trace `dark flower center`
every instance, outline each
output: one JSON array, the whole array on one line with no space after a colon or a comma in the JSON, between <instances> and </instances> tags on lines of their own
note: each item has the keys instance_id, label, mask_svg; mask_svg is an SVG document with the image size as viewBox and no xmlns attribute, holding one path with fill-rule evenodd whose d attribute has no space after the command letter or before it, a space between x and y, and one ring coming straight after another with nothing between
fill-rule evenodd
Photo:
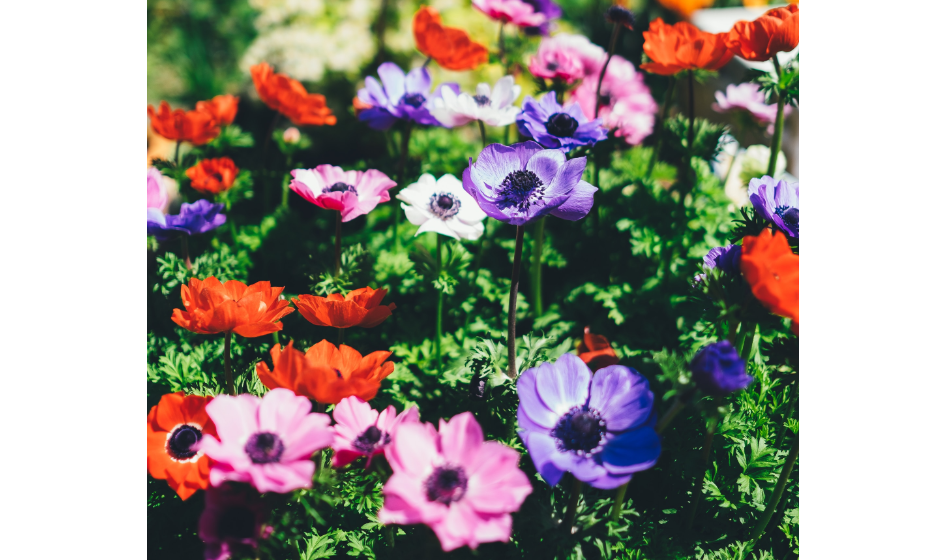
<instances>
[{"instance_id":1,"label":"dark flower center","mask_svg":"<svg viewBox=\"0 0 925 560\"><path fill-rule=\"evenodd\" d=\"M283 442L276 434L269 432L258 432L250 436L245 445L245 451L253 463L260 464L274 463L279 462L282 455L285 449Z\"/></svg>"},{"instance_id":2,"label":"dark flower center","mask_svg":"<svg viewBox=\"0 0 925 560\"><path fill-rule=\"evenodd\" d=\"M390 436L386 433L382 432L377 426L373 425L368 428L354 440L353 445L357 450L368 454L373 452L379 445L387 445L390 441Z\"/></svg>"},{"instance_id":3,"label":"dark flower center","mask_svg":"<svg viewBox=\"0 0 925 560\"><path fill-rule=\"evenodd\" d=\"M168 448L173 457L180 459L189 459L198 453L191 448L201 440L202 434L200 430L190 425L181 425L174 430L168 441Z\"/></svg>"},{"instance_id":4,"label":"dark flower center","mask_svg":"<svg viewBox=\"0 0 925 560\"><path fill-rule=\"evenodd\" d=\"M473 98L477 105L481 107L487 105L491 102L490 101L489 97L482 95L477 95L473 97Z\"/></svg>"},{"instance_id":5,"label":"dark flower center","mask_svg":"<svg viewBox=\"0 0 925 560\"><path fill-rule=\"evenodd\" d=\"M221 173L217 172L216 172L212 174L212 176L216 181L221 182L223 181L223 177Z\"/></svg>"},{"instance_id":6,"label":"dark flower center","mask_svg":"<svg viewBox=\"0 0 925 560\"><path fill-rule=\"evenodd\" d=\"M400 99L401 103L409 105L416 109L420 107L425 102L425 98L422 94L418 93L407 93Z\"/></svg>"},{"instance_id":7,"label":"dark flower center","mask_svg":"<svg viewBox=\"0 0 925 560\"><path fill-rule=\"evenodd\" d=\"M786 206L776 208L775 213L782 218L784 224L793 231L798 232L799 230L799 210L800 209Z\"/></svg>"},{"instance_id":8,"label":"dark flower center","mask_svg":"<svg viewBox=\"0 0 925 560\"><path fill-rule=\"evenodd\" d=\"M425 489L428 500L435 501L448 505L452 502L460 500L465 494L467 487L467 478L462 468L458 467L437 467L425 482Z\"/></svg>"},{"instance_id":9,"label":"dark flower center","mask_svg":"<svg viewBox=\"0 0 925 560\"><path fill-rule=\"evenodd\" d=\"M499 207L503 208L514 207L523 212L531 205L537 204L545 193L545 188L542 180L534 172L527 170L516 170L507 175L500 185L500 193L502 200Z\"/></svg>"},{"instance_id":10,"label":"dark flower center","mask_svg":"<svg viewBox=\"0 0 925 560\"><path fill-rule=\"evenodd\" d=\"M599 447L603 435L606 430L606 424L599 411L585 406L577 406L570 409L566 414L562 416L557 424L551 432L552 436L557 439L557 445L560 451L570 451L580 455L589 455Z\"/></svg>"},{"instance_id":11,"label":"dark flower center","mask_svg":"<svg viewBox=\"0 0 925 560\"><path fill-rule=\"evenodd\" d=\"M632 29L635 22L635 18L633 12L619 5L613 5L605 13L605 17L607 21L625 26L630 29Z\"/></svg>"},{"instance_id":12,"label":"dark flower center","mask_svg":"<svg viewBox=\"0 0 925 560\"><path fill-rule=\"evenodd\" d=\"M444 220L448 219L456 215L460 211L461 203L460 199L454 195L446 192L438 192L431 196L429 202L429 206L432 213Z\"/></svg>"},{"instance_id":13,"label":"dark flower center","mask_svg":"<svg viewBox=\"0 0 925 560\"><path fill-rule=\"evenodd\" d=\"M220 540L241 540L254 538L255 534L256 515L251 509L244 507L230 507L222 510L218 517L216 530Z\"/></svg>"},{"instance_id":14,"label":"dark flower center","mask_svg":"<svg viewBox=\"0 0 925 560\"><path fill-rule=\"evenodd\" d=\"M566 113L554 113L545 124L548 133L554 136L562 138L567 137L571 137L575 132L579 126L577 120Z\"/></svg>"},{"instance_id":15,"label":"dark flower center","mask_svg":"<svg viewBox=\"0 0 925 560\"><path fill-rule=\"evenodd\" d=\"M550 71L555 71L559 67L558 63L554 62L555 61L551 61L546 64L546 69Z\"/></svg>"},{"instance_id":16,"label":"dark flower center","mask_svg":"<svg viewBox=\"0 0 925 560\"><path fill-rule=\"evenodd\" d=\"M322 193L341 192L351 192L355 194L357 192L354 186L341 182L337 182L333 184L322 189Z\"/></svg>"}]
</instances>

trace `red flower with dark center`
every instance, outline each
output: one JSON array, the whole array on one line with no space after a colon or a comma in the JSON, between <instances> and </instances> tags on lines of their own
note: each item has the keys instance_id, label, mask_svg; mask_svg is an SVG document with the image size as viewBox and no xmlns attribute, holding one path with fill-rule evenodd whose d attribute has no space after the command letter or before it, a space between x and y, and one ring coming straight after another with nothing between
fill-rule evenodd
<instances>
[{"instance_id":1,"label":"red flower with dark center","mask_svg":"<svg viewBox=\"0 0 925 560\"><path fill-rule=\"evenodd\" d=\"M280 112L296 124L318 126L336 124L336 118L326 104L326 99L324 95L308 93L302 84L284 74L276 74L268 64L264 62L251 67L251 75L258 94L263 101L272 109Z\"/></svg>"},{"instance_id":2,"label":"red flower with dark center","mask_svg":"<svg viewBox=\"0 0 925 560\"><path fill-rule=\"evenodd\" d=\"M233 186L238 173L238 169L232 160L227 157L202 160L192 167L186 170L186 176L190 178L192 188L198 191L216 194L227 190Z\"/></svg>"},{"instance_id":3,"label":"red flower with dark center","mask_svg":"<svg viewBox=\"0 0 925 560\"><path fill-rule=\"evenodd\" d=\"M214 115L208 112L199 110L187 111L180 109L172 110L166 101L162 101L156 112L152 105L148 105L147 111L155 132L167 139L181 141L187 141L197 145L201 145L215 138L220 133L219 124Z\"/></svg>"},{"instance_id":4,"label":"red flower with dark center","mask_svg":"<svg viewBox=\"0 0 925 560\"><path fill-rule=\"evenodd\" d=\"M199 489L206 489L209 485L209 477L212 461L197 450L198 445L204 434L216 435L215 427L204 408L213 398L185 394L178 392L162 396L158 404L151 409L147 418L147 438L148 444L147 461L148 471L153 478L165 480L184 501Z\"/></svg>"}]
</instances>

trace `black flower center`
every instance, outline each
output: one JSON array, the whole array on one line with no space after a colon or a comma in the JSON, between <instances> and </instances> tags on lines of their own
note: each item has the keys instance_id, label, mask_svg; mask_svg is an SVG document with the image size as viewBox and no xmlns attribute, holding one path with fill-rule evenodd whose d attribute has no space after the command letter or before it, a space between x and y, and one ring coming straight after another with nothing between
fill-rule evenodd
<instances>
[{"instance_id":1,"label":"black flower center","mask_svg":"<svg viewBox=\"0 0 925 560\"><path fill-rule=\"evenodd\" d=\"M245 445L245 451L253 463L260 464L274 463L279 462L282 455L285 449L283 442L276 434L269 432L258 432L250 436Z\"/></svg>"},{"instance_id":2,"label":"black flower center","mask_svg":"<svg viewBox=\"0 0 925 560\"><path fill-rule=\"evenodd\" d=\"M515 207L522 212L527 210L528 206L538 204L545 192L543 181L534 173L528 170L516 170L507 175L500 185L500 193L502 200L498 207L502 208Z\"/></svg>"},{"instance_id":3,"label":"black flower center","mask_svg":"<svg viewBox=\"0 0 925 560\"><path fill-rule=\"evenodd\" d=\"M550 71L556 71L559 67L558 63L554 62L555 61L551 61L546 64L546 69Z\"/></svg>"},{"instance_id":4,"label":"black flower center","mask_svg":"<svg viewBox=\"0 0 925 560\"><path fill-rule=\"evenodd\" d=\"M577 120L566 113L554 113L548 120L545 125L548 133L559 138L571 137L575 132L579 126Z\"/></svg>"},{"instance_id":5,"label":"black flower center","mask_svg":"<svg viewBox=\"0 0 925 560\"><path fill-rule=\"evenodd\" d=\"M377 426L373 425L368 428L354 440L353 445L356 449L367 454L371 453L380 445L387 445L390 441L390 436L386 433L382 432Z\"/></svg>"},{"instance_id":6,"label":"black flower center","mask_svg":"<svg viewBox=\"0 0 925 560\"><path fill-rule=\"evenodd\" d=\"M357 192L354 186L341 182L337 182L333 184L322 189L322 193L341 192L351 192L355 194Z\"/></svg>"},{"instance_id":7,"label":"black flower center","mask_svg":"<svg viewBox=\"0 0 925 560\"><path fill-rule=\"evenodd\" d=\"M452 502L460 500L465 494L467 487L467 478L462 468L458 467L437 467L425 482L425 489L428 500L435 501L448 505Z\"/></svg>"},{"instance_id":8,"label":"black flower center","mask_svg":"<svg viewBox=\"0 0 925 560\"><path fill-rule=\"evenodd\" d=\"M490 102L490 98L484 95L477 95L473 97L473 98L477 105L481 107L484 106L488 105Z\"/></svg>"},{"instance_id":9,"label":"black flower center","mask_svg":"<svg viewBox=\"0 0 925 560\"><path fill-rule=\"evenodd\" d=\"M255 512L248 508L244 507L229 507L222 510L218 517L216 530L221 540L241 540L254 538L255 532L256 517Z\"/></svg>"},{"instance_id":10,"label":"black flower center","mask_svg":"<svg viewBox=\"0 0 925 560\"><path fill-rule=\"evenodd\" d=\"M171 455L178 459L189 459L198 453L191 448L200 441L202 437L201 431L197 428L191 425L185 424L176 428L171 435L168 441L168 448Z\"/></svg>"},{"instance_id":11,"label":"black flower center","mask_svg":"<svg viewBox=\"0 0 925 560\"><path fill-rule=\"evenodd\" d=\"M425 99L423 95L419 93L406 93L401 99L401 103L409 105L416 109L420 107L424 103Z\"/></svg>"},{"instance_id":12,"label":"black flower center","mask_svg":"<svg viewBox=\"0 0 925 560\"><path fill-rule=\"evenodd\" d=\"M438 192L431 196L429 202L429 207L432 213L438 217L444 220L448 219L456 215L460 211L461 203L460 199L454 195L446 192Z\"/></svg>"},{"instance_id":13,"label":"black flower center","mask_svg":"<svg viewBox=\"0 0 925 560\"><path fill-rule=\"evenodd\" d=\"M597 410L584 406L577 406L572 408L564 415L560 419L551 432L552 436L557 439L557 445L560 451L570 451L580 455L589 455L596 450L599 446L606 428L606 424L601 415Z\"/></svg>"},{"instance_id":14,"label":"black flower center","mask_svg":"<svg viewBox=\"0 0 925 560\"><path fill-rule=\"evenodd\" d=\"M799 230L799 209L793 207L784 206L776 208L775 213L781 217L785 225L793 231L798 232Z\"/></svg>"},{"instance_id":15,"label":"black flower center","mask_svg":"<svg viewBox=\"0 0 925 560\"><path fill-rule=\"evenodd\" d=\"M223 181L223 177L221 173L217 172L213 172L212 176L216 181L221 182Z\"/></svg>"}]
</instances>

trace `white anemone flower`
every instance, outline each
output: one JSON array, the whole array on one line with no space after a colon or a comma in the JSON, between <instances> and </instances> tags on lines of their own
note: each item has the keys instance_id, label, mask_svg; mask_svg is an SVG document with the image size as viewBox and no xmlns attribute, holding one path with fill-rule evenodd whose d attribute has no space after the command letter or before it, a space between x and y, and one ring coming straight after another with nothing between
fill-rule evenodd
<instances>
[{"instance_id":1,"label":"white anemone flower","mask_svg":"<svg viewBox=\"0 0 925 560\"><path fill-rule=\"evenodd\" d=\"M520 95L521 87L515 84L512 76L504 76L496 82L494 88L490 89L488 83L478 83L475 96L465 93L456 93L447 86L441 86L429 100L431 114L445 127L452 128L477 120L481 121L491 126L507 126L514 122L521 110L512 104Z\"/></svg>"},{"instance_id":2,"label":"white anemone flower","mask_svg":"<svg viewBox=\"0 0 925 560\"><path fill-rule=\"evenodd\" d=\"M453 175L445 174L438 181L432 174L425 173L416 182L401 190L396 198L402 202L402 206L410 223L420 226L415 236L428 232L434 232L458 239L476 240L483 234L485 214L478 205L475 199L464 190L461 181Z\"/></svg>"}]
</instances>

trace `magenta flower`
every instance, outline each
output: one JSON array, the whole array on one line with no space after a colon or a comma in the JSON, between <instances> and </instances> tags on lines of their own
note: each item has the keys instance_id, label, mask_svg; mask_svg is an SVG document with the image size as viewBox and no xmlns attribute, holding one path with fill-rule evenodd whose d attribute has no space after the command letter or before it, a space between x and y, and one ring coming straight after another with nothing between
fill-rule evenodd
<instances>
[{"instance_id":1,"label":"magenta flower","mask_svg":"<svg viewBox=\"0 0 925 560\"><path fill-rule=\"evenodd\" d=\"M777 107L776 103L770 105L765 103L765 94L761 92L758 84L748 82L737 85L731 83L727 88L725 94L721 91L715 92L716 103L712 105L713 110L720 113L724 113L735 110L744 110L751 114L759 123L773 125L776 119ZM784 111L785 118L791 112L791 106L785 106Z\"/></svg>"},{"instance_id":2,"label":"magenta flower","mask_svg":"<svg viewBox=\"0 0 925 560\"><path fill-rule=\"evenodd\" d=\"M482 542L506 541L510 539L512 524L511 512L517 511L532 488L527 476L518 468L520 453L498 442L484 440L482 430L471 412L464 412L445 422L441 419L439 434L432 424L402 423L396 427L392 444L386 448L385 454L394 473L383 488L384 504L379 513L380 522L386 524L426 524L435 532L445 552L467 545L474 550Z\"/></svg>"},{"instance_id":3,"label":"magenta flower","mask_svg":"<svg viewBox=\"0 0 925 560\"><path fill-rule=\"evenodd\" d=\"M340 167L324 164L312 169L294 169L291 173L294 178L290 183L290 188L306 200L322 208L340 211L344 223L371 211L381 202L386 202L390 200L388 189L398 185L382 172L374 169L363 171L344 171Z\"/></svg>"},{"instance_id":4,"label":"magenta flower","mask_svg":"<svg viewBox=\"0 0 925 560\"><path fill-rule=\"evenodd\" d=\"M637 71L632 63L618 56L613 56L609 63L601 85L601 98L603 102L598 113L598 118L602 118L605 129L615 129L614 136L625 138L628 144L637 145L653 132L658 105L653 99L641 73ZM582 82L571 94L571 99L577 102L585 116L589 119L594 118L597 87L600 71L605 61L606 56L597 62Z\"/></svg>"},{"instance_id":5,"label":"magenta flower","mask_svg":"<svg viewBox=\"0 0 925 560\"><path fill-rule=\"evenodd\" d=\"M228 560L235 554L253 552L257 545L258 539L263 538L269 527L264 527L268 514L267 509L256 491L249 487L240 485L225 484L220 487L209 489L206 494L205 507L199 519L198 534L205 544L205 560Z\"/></svg>"},{"instance_id":6,"label":"magenta flower","mask_svg":"<svg viewBox=\"0 0 925 560\"><path fill-rule=\"evenodd\" d=\"M152 208L162 212L166 212L169 200L166 184L162 175L158 169L151 167L147 171L147 208Z\"/></svg>"},{"instance_id":7,"label":"magenta flower","mask_svg":"<svg viewBox=\"0 0 925 560\"><path fill-rule=\"evenodd\" d=\"M568 34L559 34L552 37L542 39L537 53L530 61L529 70L534 76L550 79L560 79L568 83L593 75L596 83L596 77L607 55L602 48L592 43L584 36Z\"/></svg>"},{"instance_id":8,"label":"magenta flower","mask_svg":"<svg viewBox=\"0 0 925 560\"><path fill-rule=\"evenodd\" d=\"M260 492L284 493L297 489L311 487L315 464L311 457L314 452L331 445L334 431L330 426L330 417L325 414L311 412L311 404L308 399L283 388L270 390L262 399L246 394L236 396L220 395L206 406L206 411L215 424L220 441L207 433L203 438L199 448L215 462L210 474L210 483L217 487L225 481L237 481L251 484Z\"/></svg>"},{"instance_id":9,"label":"magenta flower","mask_svg":"<svg viewBox=\"0 0 925 560\"><path fill-rule=\"evenodd\" d=\"M417 407L410 407L397 416L395 407L390 405L380 413L375 410L366 402L354 396L350 396L340 401L336 406L333 412L334 419L337 423L334 427L335 434L332 446L335 452L332 462L332 467L340 467L348 464L362 456L367 456L367 468L376 454L383 454L385 449L391 443L393 430L399 423L407 422L419 423L419 415Z\"/></svg>"},{"instance_id":10,"label":"magenta flower","mask_svg":"<svg viewBox=\"0 0 925 560\"><path fill-rule=\"evenodd\" d=\"M520 0L472 0L473 7L494 19L503 23L513 23L520 27L539 27L548 21L549 17L544 12L537 12L533 6Z\"/></svg>"}]
</instances>

